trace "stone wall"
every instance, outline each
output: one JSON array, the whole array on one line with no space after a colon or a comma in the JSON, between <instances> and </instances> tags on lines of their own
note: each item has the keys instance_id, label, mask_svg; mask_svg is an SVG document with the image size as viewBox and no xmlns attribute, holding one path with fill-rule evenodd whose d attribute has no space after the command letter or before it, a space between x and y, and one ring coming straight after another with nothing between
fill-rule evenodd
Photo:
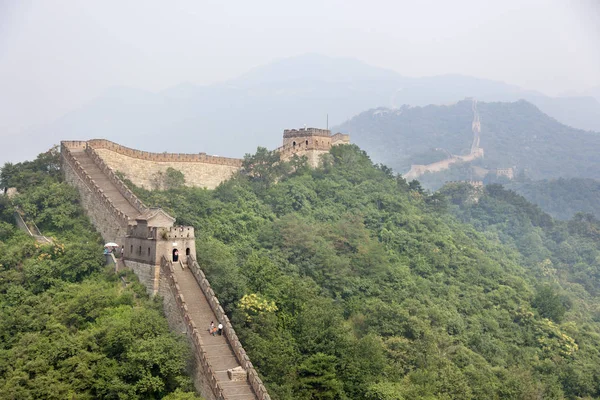
<instances>
[{"instance_id":1,"label":"stone wall","mask_svg":"<svg viewBox=\"0 0 600 400\"><path fill-rule=\"evenodd\" d=\"M131 149L106 140L91 140L87 142L106 164L115 171L121 172L136 185L150 189L154 187L153 180L158 173L165 173L168 167L180 171L184 174L187 186L214 188L223 181L229 178L241 168L242 160L208 155L202 153L196 154L152 153Z\"/></svg>"},{"instance_id":2,"label":"stone wall","mask_svg":"<svg viewBox=\"0 0 600 400\"><path fill-rule=\"evenodd\" d=\"M197 327L188 313L188 308L173 271L173 264L164 257L161 263L161 278L163 298L169 298L167 305L170 313L176 312L181 317L181 321L174 319L173 321L168 317L169 323L172 324L171 328L179 332L185 332L192 345L194 352L194 371L193 376L194 384L199 393L207 400L225 400L221 387L216 376L215 372L210 365L203 349L204 345ZM270 398L266 398L263 400L270 400Z\"/></svg>"},{"instance_id":3,"label":"stone wall","mask_svg":"<svg viewBox=\"0 0 600 400\"><path fill-rule=\"evenodd\" d=\"M405 174L403 176L405 179L410 180L415 179L420 176L426 173L431 173L438 172L449 169L450 165L460 162L469 162L484 156L484 152L482 148L478 148L475 152L468 154L470 155L460 156L453 155L452 157L433 163L425 165L419 165L415 164L411 165L411 169Z\"/></svg>"},{"instance_id":4,"label":"stone wall","mask_svg":"<svg viewBox=\"0 0 600 400\"><path fill-rule=\"evenodd\" d=\"M71 155L69 150L64 144L61 148L62 169L66 182L77 189L80 194L82 205L88 217L105 240L110 241L119 241L123 239L127 232L127 225L128 217L117 209L103 193L101 189L96 185L94 181Z\"/></svg>"},{"instance_id":5,"label":"stone wall","mask_svg":"<svg viewBox=\"0 0 600 400\"><path fill-rule=\"evenodd\" d=\"M148 294L153 295L159 293L160 275L160 270L159 266L131 260L125 258L125 266L130 269L135 273L139 280L146 288Z\"/></svg>"},{"instance_id":6,"label":"stone wall","mask_svg":"<svg viewBox=\"0 0 600 400\"><path fill-rule=\"evenodd\" d=\"M331 141L333 146L338 145L346 144L350 144L350 135L347 134L337 133L333 135L332 134Z\"/></svg>"},{"instance_id":7,"label":"stone wall","mask_svg":"<svg viewBox=\"0 0 600 400\"><path fill-rule=\"evenodd\" d=\"M213 312L217 318L223 325L223 335L227 337L229 343L240 365L247 373L247 378L254 392L259 400L269 400L271 399L266 389L252 363L246 353L227 315L224 311L214 292L199 265L193 257L188 257L187 264L190 269L208 301Z\"/></svg>"},{"instance_id":8,"label":"stone wall","mask_svg":"<svg viewBox=\"0 0 600 400\"><path fill-rule=\"evenodd\" d=\"M195 387L206 400L225 400L218 380L207 358L199 332L188 312L187 306L173 271L173 264L170 257L174 249L180 247L181 261L187 263L194 261L194 277L209 300L210 306L224 323L224 334L227 338L239 363L248 373L248 380L260 400L271 400L265 388L253 367L215 295L195 260L195 246L194 231L192 227L161 227L129 225L130 219L114 205L71 153L71 149L84 150L117 187L123 196L140 211L149 210L119 180L105 161L96 156L98 150L90 148L87 142L63 142L61 148L62 167L66 182L77 188L81 195L81 202L90 219L106 240L116 240L125 245L125 255L123 259L126 267L132 270L150 294L160 294L163 298L163 307L171 329L178 333L185 333L194 350L194 365L193 378ZM156 257L163 253L158 266ZM189 249L190 254L186 257L183 252ZM140 222L143 218L139 216L135 222ZM140 235L132 236L127 233L135 233ZM153 221L147 215L147 221Z\"/></svg>"},{"instance_id":9,"label":"stone wall","mask_svg":"<svg viewBox=\"0 0 600 400\"><path fill-rule=\"evenodd\" d=\"M125 184L116 174L114 170L106 163L92 147L86 146L85 151L98 167L115 186L119 192L140 214L146 212L148 209L143 203Z\"/></svg>"}]
</instances>

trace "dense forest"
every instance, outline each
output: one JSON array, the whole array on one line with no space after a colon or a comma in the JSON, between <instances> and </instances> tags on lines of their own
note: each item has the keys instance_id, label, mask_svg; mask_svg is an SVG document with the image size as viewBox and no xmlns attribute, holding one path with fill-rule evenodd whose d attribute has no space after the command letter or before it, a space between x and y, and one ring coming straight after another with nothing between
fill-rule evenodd
<instances>
[{"instance_id":1,"label":"dense forest","mask_svg":"<svg viewBox=\"0 0 600 400\"><path fill-rule=\"evenodd\" d=\"M512 181L503 183L505 187L513 190L524 197L529 201L539 206L543 210L555 218L563 220L569 219L579 212L592 214L600 219L600 182L592 179L570 178L561 178L552 180L534 181L526 179Z\"/></svg>"},{"instance_id":2,"label":"dense forest","mask_svg":"<svg viewBox=\"0 0 600 400\"><path fill-rule=\"evenodd\" d=\"M20 193L12 199L0 195L0 399L154 399L181 400L198 398L186 373L190 355L185 341L171 333L163 316L160 298L150 299L132 273L115 274L112 266L105 270L101 239L84 215L79 203L77 191L61 181L58 154L55 150L39 156L35 161L5 165L0 175L0 186L17 187ZM52 243L39 243L15 227L13 214L16 205L52 239Z\"/></svg>"},{"instance_id":3,"label":"dense forest","mask_svg":"<svg viewBox=\"0 0 600 400\"><path fill-rule=\"evenodd\" d=\"M485 152L484 159L476 161L473 165L490 170L515 166L530 178L536 180L563 177L579 177L600 179L600 158L596 151L600 146L600 137L598 133L578 130L562 124L542 112L526 100L510 103L492 103L478 102L477 107L481 120L481 146ZM424 164L437 161L447 152L459 155L468 155L473 137L471 126L473 119L472 100L465 100L451 105L431 105L423 107L404 106L397 109L380 108L364 112L334 128L351 135L352 140L371 155L373 159L392 168L397 172L406 173L412 164ZM471 174L458 175L458 179L468 179Z\"/></svg>"},{"instance_id":4,"label":"dense forest","mask_svg":"<svg viewBox=\"0 0 600 400\"><path fill-rule=\"evenodd\" d=\"M301 158L288 163L279 162L277 154L262 149L245 158L243 172L213 190L170 185L170 191L134 190L149 204L162 206L177 217L179 223L196 226L198 262L206 272L252 360L263 377L274 399L363 399L376 400L423 399L568 399L600 397L600 305L598 298L600 255L600 223L590 215L579 214L570 222L558 222L515 193L494 184L480 193L471 193L468 186L449 186L440 193L427 194L416 181L408 183L385 166L373 164L367 155L356 146L336 146L319 169L309 169Z\"/></svg>"},{"instance_id":5,"label":"dense forest","mask_svg":"<svg viewBox=\"0 0 600 400\"><path fill-rule=\"evenodd\" d=\"M505 187L512 190L526 198L530 202L536 204L545 212L549 214L554 218L562 220L567 220L573 217L578 212L590 213L600 218L600 181L587 178L563 178L544 180L531 180L523 173L518 173L514 180L489 174L482 178L477 175L476 166L462 163L453 165L447 170L436 173L426 173L418 178L422 186L430 190L438 190L447 183L465 180L480 180L485 184L501 184Z\"/></svg>"},{"instance_id":6,"label":"dense forest","mask_svg":"<svg viewBox=\"0 0 600 400\"><path fill-rule=\"evenodd\" d=\"M149 191L131 186L148 204L163 206L182 223L196 226L198 258L274 399L344 399L391 400L424 399L600 399L600 220L583 212L566 222L556 220L516 193L494 184L477 190L466 184L450 184L434 194L425 191L417 181L407 182L384 165L375 165L356 145L334 147L319 169L309 169L304 158L281 163L277 154L263 149L245 157L243 171L214 190L185 187L183 177L175 171L165 175L164 191ZM189 354L185 343L169 332L161 311L160 298L149 299L132 274L117 276L103 266L101 240L81 211L76 191L61 181L57 153L48 153L31 162L5 165L0 175L2 185L19 187L19 194L12 200L0 195L0 398L166 398L170 400L195 398L186 370ZM41 245L15 228L12 219L16 205L54 241Z\"/></svg>"}]
</instances>

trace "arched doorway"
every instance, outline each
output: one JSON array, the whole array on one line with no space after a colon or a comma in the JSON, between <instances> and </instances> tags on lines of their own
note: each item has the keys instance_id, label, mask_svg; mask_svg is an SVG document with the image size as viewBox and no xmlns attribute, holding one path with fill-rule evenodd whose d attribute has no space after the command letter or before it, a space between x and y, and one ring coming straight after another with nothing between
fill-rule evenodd
<instances>
[{"instance_id":1,"label":"arched doorway","mask_svg":"<svg viewBox=\"0 0 600 400\"><path fill-rule=\"evenodd\" d=\"M188 248L190 247L186 248L186 256L189 256L190 254L190 248Z\"/></svg>"},{"instance_id":2,"label":"arched doorway","mask_svg":"<svg viewBox=\"0 0 600 400\"><path fill-rule=\"evenodd\" d=\"M177 249L175 247L172 252L172 256L173 262L178 262L179 260L179 253Z\"/></svg>"}]
</instances>

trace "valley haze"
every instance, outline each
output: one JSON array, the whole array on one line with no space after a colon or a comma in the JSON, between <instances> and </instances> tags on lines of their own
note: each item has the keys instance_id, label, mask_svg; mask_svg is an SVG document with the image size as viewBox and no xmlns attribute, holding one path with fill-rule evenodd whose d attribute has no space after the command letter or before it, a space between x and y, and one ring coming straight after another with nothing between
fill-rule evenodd
<instances>
[{"instance_id":1,"label":"valley haze","mask_svg":"<svg viewBox=\"0 0 600 400\"><path fill-rule=\"evenodd\" d=\"M582 129L600 131L600 101L592 96L551 97L501 82L460 75L446 75L417 78L406 77L390 70L371 66L355 59L330 57L316 54L282 59L251 70L235 79L214 85L203 86L185 83L158 92L154 92L128 87L114 87L90 102L51 123L6 138L12 151L1 155L8 162L32 157L63 139L76 140L103 138L146 151L199 152L230 157L238 157L255 150L257 146L276 148L282 130L289 127L337 125L368 109L379 107L423 106L431 104L451 104L464 98L473 97L479 100L510 102L525 99L550 116L567 125Z\"/></svg>"}]
</instances>

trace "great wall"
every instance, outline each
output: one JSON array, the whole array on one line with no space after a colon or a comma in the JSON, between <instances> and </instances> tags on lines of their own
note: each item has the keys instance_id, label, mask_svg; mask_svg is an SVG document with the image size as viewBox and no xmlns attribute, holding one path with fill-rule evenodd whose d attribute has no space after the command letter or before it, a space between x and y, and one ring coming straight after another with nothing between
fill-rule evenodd
<instances>
[{"instance_id":1,"label":"great wall","mask_svg":"<svg viewBox=\"0 0 600 400\"><path fill-rule=\"evenodd\" d=\"M413 164L408 172L402 176L408 180L415 179L426 173L434 173L449 169L452 164L463 162L470 162L484 156L484 150L480 146L481 123L478 111L477 110L477 101L473 99L472 107L473 113L473 120L472 125L473 139L469 155L449 155L449 157L443 160L434 163L423 165Z\"/></svg>"},{"instance_id":2,"label":"great wall","mask_svg":"<svg viewBox=\"0 0 600 400\"><path fill-rule=\"evenodd\" d=\"M198 392L207 400L244 400L249 399L270 400L270 396L252 364L196 259L194 227L175 225L175 220L161 209L148 207L134 194L120 178L120 173L137 185L151 188L153 176L173 167L183 173L187 184L191 186L214 188L241 168L242 160L198 154L184 154L152 153L131 149L106 140L61 141L61 163L65 181L79 190L84 210L104 240L123 244L123 256L119 261L119 267L132 269L150 294L162 296L165 314L173 331L185 333L194 351L193 381ZM277 149L283 161L297 155L306 157L310 165L317 166L320 156L339 144L349 143L349 135L333 134L328 130L311 128L284 130L282 146ZM208 330L210 320L223 324L222 336L212 336Z\"/></svg>"}]
</instances>

